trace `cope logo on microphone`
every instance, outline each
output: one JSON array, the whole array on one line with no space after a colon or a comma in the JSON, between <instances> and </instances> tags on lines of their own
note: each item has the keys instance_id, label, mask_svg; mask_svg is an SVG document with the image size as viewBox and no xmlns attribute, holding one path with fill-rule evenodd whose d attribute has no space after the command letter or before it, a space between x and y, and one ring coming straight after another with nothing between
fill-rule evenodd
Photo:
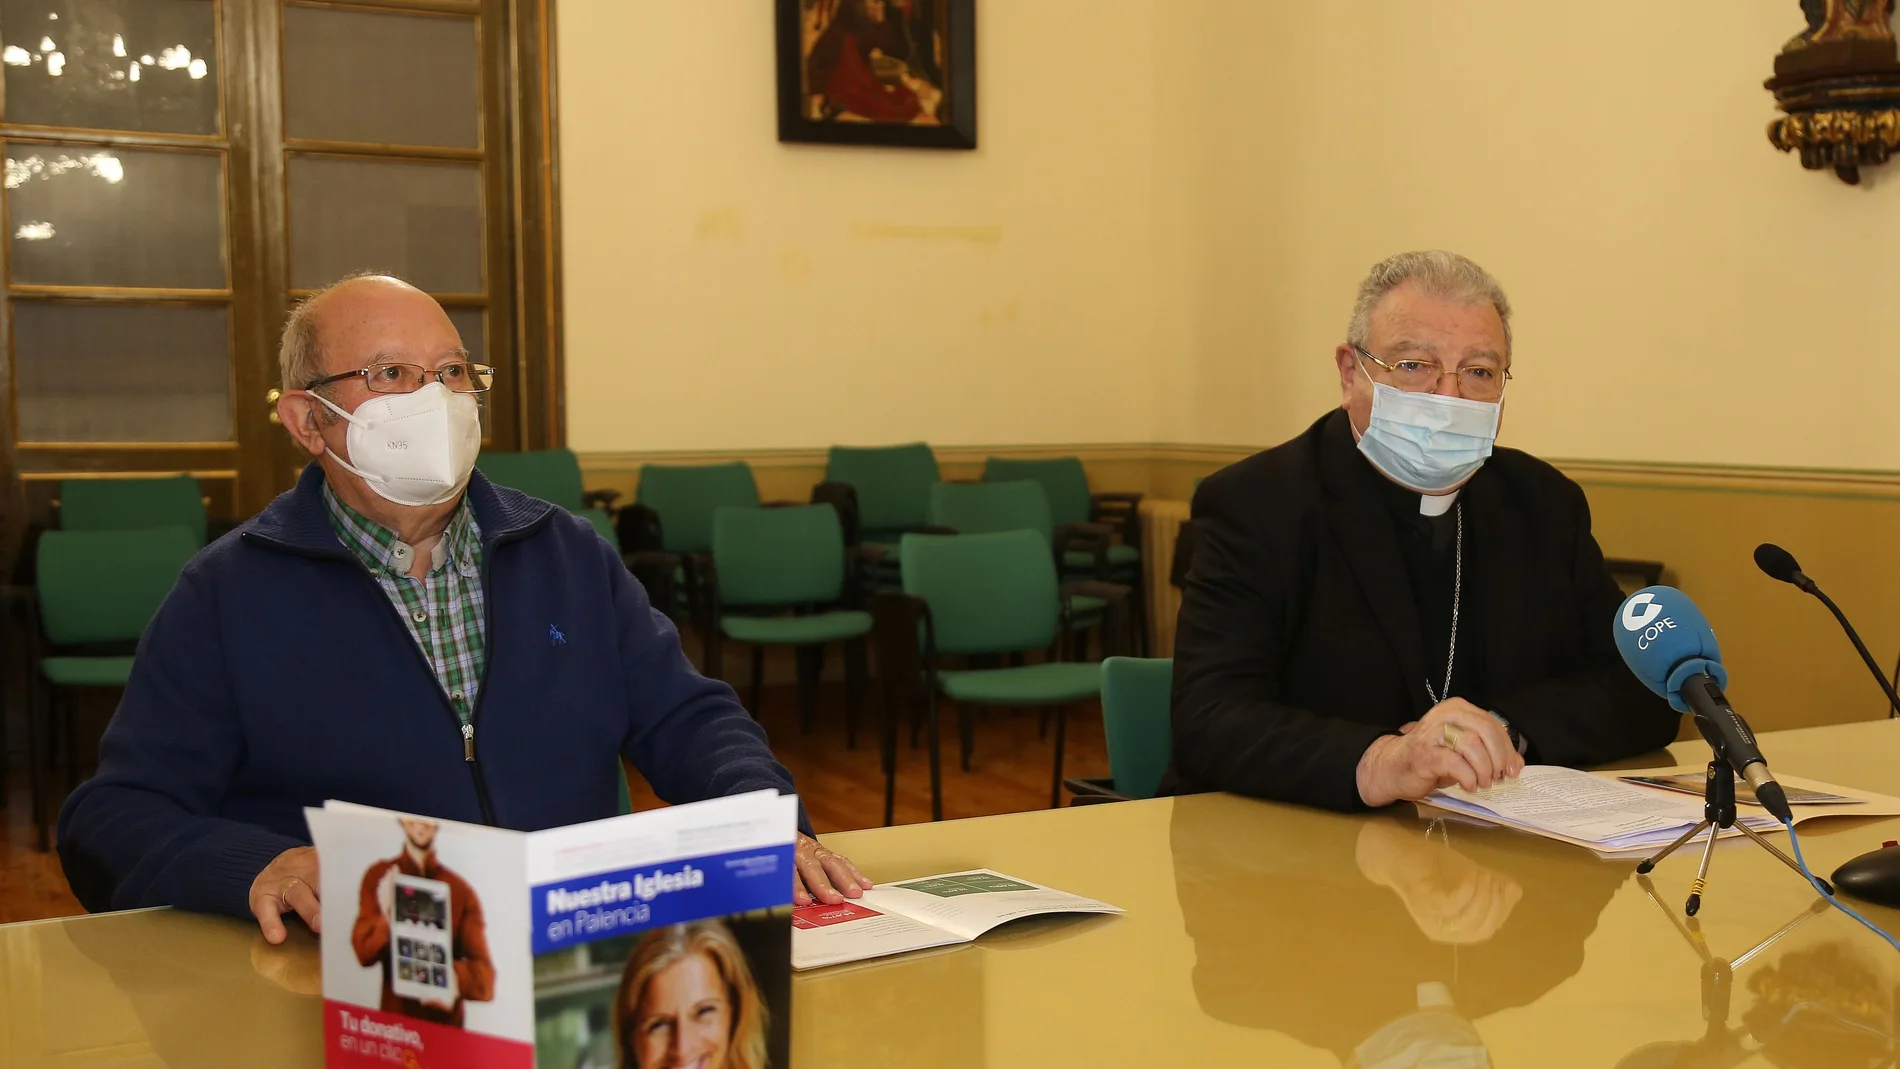
<instances>
[{"instance_id":1,"label":"cope logo on microphone","mask_svg":"<svg viewBox=\"0 0 1900 1069\"><path fill-rule=\"evenodd\" d=\"M1655 595L1648 592L1641 592L1629 598L1622 608L1620 622L1626 630L1633 633L1642 632L1636 643L1639 650L1646 650L1658 638L1667 631L1676 629L1677 625L1674 620L1663 615L1663 606L1655 602Z\"/></svg>"},{"instance_id":2,"label":"cope logo on microphone","mask_svg":"<svg viewBox=\"0 0 1900 1069\"><path fill-rule=\"evenodd\" d=\"M1654 602L1654 595L1644 592L1632 596L1624 605L1622 611L1622 624L1625 629L1631 632L1641 631L1655 621L1662 613L1662 607Z\"/></svg>"}]
</instances>

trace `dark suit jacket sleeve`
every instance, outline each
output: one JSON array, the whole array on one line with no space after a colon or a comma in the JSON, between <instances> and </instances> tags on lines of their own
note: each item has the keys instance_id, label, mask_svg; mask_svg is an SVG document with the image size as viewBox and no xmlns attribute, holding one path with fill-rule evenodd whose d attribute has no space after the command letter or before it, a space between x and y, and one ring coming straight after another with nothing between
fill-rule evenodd
<instances>
[{"instance_id":1,"label":"dark suit jacket sleeve","mask_svg":"<svg viewBox=\"0 0 1900 1069\"><path fill-rule=\"evenodd\" d=\"M1529 759L1537 763L1581 767L1603 764L1666 746L1677 738L1680 719L1663 700L1647 690L1625 666L1616 648L1612 629L1623 595L1605 568L1602 553L1593 536L1588 502L1580 487L1565 480L1563 494L1555 500L1576 533L1570 579L1581 618L1575 623L1582 642L1579 671L1540 681L1494 699L1494 710L1511 721L1529 741Z\"/></svg>"},{"instance_id":2,"label":"dark suit jacket sleeve","mask_svg":"<svg viewBox=\"0 0 1900 1069\"><path fill-rule=\"evenodd\" d=\"M1258 797L1289 800L1343 810L1366 808L1357 791L1355 771L1362 753L1384 732L1373 726L1318 714L1281 702L1281 676L1299 614L1298 569L1313 556L1300 550L1292 525L1266 524L1267 504L1244 495L1246 484L1211 478L1195 496L1196 542L1177 623L1173 701L1173 759L1184 789L1221 790Z\"/></svg>"}]
</instances>

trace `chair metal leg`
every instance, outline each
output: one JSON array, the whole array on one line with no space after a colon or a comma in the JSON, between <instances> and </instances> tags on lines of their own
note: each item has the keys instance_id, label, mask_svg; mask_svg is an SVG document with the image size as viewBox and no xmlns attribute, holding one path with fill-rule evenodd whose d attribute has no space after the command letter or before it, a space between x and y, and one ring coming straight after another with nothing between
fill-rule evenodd
<instances>
[{"instance_id":1,"label":"chair metal leg","mask_svg":"<svg viewBox=\"0 0 1900 1069\"><path fill-rule=\"evenodd\" d=\"M1059 808L1063 777L1064 754L1069 706L1065 704L1055 707L1056 733L1054 752L1052 787L1050 808Z\"/></svg>"},{"instance_id":2,"label":"chair metal leg","mask_svg":"<svg viewBox=\"0 0 1900 1069\"><path fill-rule=\"evenodd\" d=\"M12 677L9 665L0 660L0 808L4 808L10 796L10 734L7 727L8 686ZM4 651L8 649L7 640L11 637L5 619L8 608L0 597L0 657L4 657Z\"/></svg>"},{"instance_id":3,"label":"chair metal leg","mask_svg":"<svg viewBox=\"0 0 1900 1069\"><path fill-rule=\"evenodd\" d=\"M750 708L756 720L761 716L764 684L764 647L755 645L751 651L751 693Z\"/></svg>"},{"instance_id":4,"label":"chair metal leg","mask_svg":"<svg viewBox=\"0 0 1900 1069\"><path fill-rule=\"evenodd\" d=\"M1146 569L1138 565L1134 570L1130 593L1131 611L1128 615L1128 626L1134 633L1127 637L1132 640L1126 648L1141 657L1148 657L1150 644L1148 620L1150 613L1146 591L1147 587Z\"/></svg>"},{"instance_id":5,"label":"chair metal leg","mask_svg":"<svg viewBox=\"0 0 1900 1069\"><path fill-rule=\"evenodd\" d=\"M957 701L956 705L960 737L960 767L963 772L969 772L974 742L974 722L973 711L968 704Z\"/></svg>"},{"instance_id":6,"label":"chair metal leg","mask_svg":"<svg viewBox=\"0 0 1900 1069\"><path fill-rule=\"evenodd\" d=\"M77 785L79 766L78 720L79 716L79 691L73 688L62 688L59 715L60 729L64 734L63 772L59 797L63 800Z\"/></svg>"},{"instance_id":7,"label":"chair metal leg","mask_svg":"<svg viewBox=\"0 0 1900 1069\"><path fill-rule=\"evenodd\" d=\"M28 759L32 817L36 830L38 850L43 853L49 849L46 809L44 763L50 763L50 748L46 744L46 723L50 716L50 711L45 704L48 700L45 684L39 681L37 666L28 680Z\"/></svg>"},{"instance_id":8,"label":"chair metal leg","mask_svg":"<svg viewBox=\"0 0 1900 1069\"><path fill-rule=\"evenodd\" d=\"M800 734L809 734L816 720L819 684L819 676L822 670L822 646L801 646L795 648L795 659L797 674L797 691L800 710Z\"/></svg>"},{"instance_id":9,"label":"chair metal leg","mask_svg":"<svg viewBox=\"0 0 1900 1069\"><path fill-rule=\"evenodd\" d=\"M884 792L884 826L890 826L894 821L894 810L897 752L897 710L893 709L889 700L879 700L880 714L880 764L885 777Z\"/></svg>"},{"instance_id":10,"label":"chair metal leg","mask_svg":"<svg viewBox=\"0 0 1900 1069\"><path fill-rule=\"evenodd\" d=\"M942 820L942 799L938 703L937 695L934 691L929 694L927 707L928 751L930 766L931 809L933 822Z\"/></svg>"},{"instance_id":11,"label":"chair metal leg","mask_svg":"<svg viewBox=\"0 0 1900 1069\"><path fill-rule=\"evenodd\" d=\"M857 724L867 678L867 642L861 638L848 642L845 647L846 669L846 697L845 718L848 749L856 749Z\"/></svg>"}]
</instances>

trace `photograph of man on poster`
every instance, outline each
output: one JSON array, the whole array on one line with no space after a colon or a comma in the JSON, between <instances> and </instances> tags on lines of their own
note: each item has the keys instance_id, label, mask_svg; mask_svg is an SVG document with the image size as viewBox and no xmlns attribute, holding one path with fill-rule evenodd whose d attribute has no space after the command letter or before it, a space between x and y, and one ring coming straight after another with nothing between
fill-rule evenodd
<instances>
[{"instance_id":1,"label":"photograph of man on poster","mask_svg":"<svg viewBox=\"0 0 1900 1069\"><path fill-rule=\"evenodd\" d=\"M401 819L405 843L395 857L371 863L360 883L359 912L350 937L357 961L364 967L379 965L382 971L381 1009L421 1020L462 1027L465 1001L487 1002L494 997L495 979L480 900L468 882L439 862L434 849L438 826L433 820ZM393 933L398 926L446 929L449 952L425 939L410 939ZM408 997L396 989L402 966L410 966L401 986L413 990L412 984L425 984L441 991L439 997ZM430 881L446 886L446 904L426 890ZM432 965L415 964L426 958Z\"/></svg>"}]
</instances>

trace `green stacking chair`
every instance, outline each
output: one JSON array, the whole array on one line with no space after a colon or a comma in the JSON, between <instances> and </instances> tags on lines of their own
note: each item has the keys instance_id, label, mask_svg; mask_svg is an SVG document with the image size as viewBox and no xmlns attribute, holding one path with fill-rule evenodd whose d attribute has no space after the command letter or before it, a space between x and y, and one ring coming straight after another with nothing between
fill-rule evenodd
<instances>
[{"instance_id":1,"label":"green stacking chair","mask_svg":"<svg viewBox=\"0 0 1900 1069\"><path fill-rule=\"evenodd\" d=\"M1072 551L1092 552L1107 540L1101 531L1055 528L1044 486L1032 479L1011 482L939 483L932 486L928 518L932 529L942 533L979 534L1028 529L1037 531L1053 549L1058 561ZM1105 601L1077 594L1074 599L1072 624L1077 633L1101 626Z\"/></svg>"},{"instance_id":2,"label":"green stacking chair","mask_svg":"<svg viewBox=\"0 0 1900 1069\"><path fill-rule=\"evenodd\" d=\"M814 490L814 502L846 496L854 503L840 510L849 517L848 541L865 544L882 555L878 577L894 582L899 540L903 534L927 527L930 486L941 480L936 460L930 446L922 442L888 447L831 447L824 483Z\"/></svg>"},{"instance_id":3,"label":"green stacking chair","mask_svg":"<svg viewBox=\"0 0 1900 1069\"><path fill-rule=\"evenodd\" d=\"M585 491L578 459L571 450L561 448L541 451L483 453L476 466L492 482L556 504L590 521L609 543L618 546L620 541L611 516L612 502L619 497L619 492L612 490Z\"/></svg>"},{"instance_id":4,"label":"green stacking chair","mask_svg":"<svg viewBox=\"0 0 1900 1069\"><path fill-rule=\"evenodd\" d=\"M650 573L662 573L669 590L649 589L657 605L678 610L706 625L703 577L711 555L714 513L721 507L759 507L761 503L752 469L744 461L713 465L646 465L641 468L635 503L620 510L616 518L620 543L644 581Z\"/></svg>"},{"instance_id":5,"label":"green stacking chair","mask_svg":"<svg viewBox=\"0 0 1900 1069\"><path fill-rule=\"evenodd\" d=\"M202 492L196 479L188 474L156 478L65 479L60 486L59 527L66 531L134 530L173 527L185 528L202 547L207 537L207 514Z\"/></svg>"},{"instance_id":6,"label":"green stacking chair","mask_svg":"<svg viewBox=\"0 0 1900 1069\"><path fill-rule=\"evenodd\" d=\"M886 818L890 820L894 787L895 720L904 703L921 698L927 709L933 820L942 817L938 695L957 703L963 769L967 771L974 740L970 706L1053 708L1056 720L1051 805L1060 803L1068 705L1100 694L1100 665L1057 660L1025 666L990 668L952 668L947 659L990 659L1011 654L1055 649L1073 614L1073 600L1077 593L1104 599L1111 614L1125 613L1127 589L1097 582L1060 585L1048 542L1036 531L1020 530L992 534L904 536L900 548L903 594L885 593L876 598L880 675L886 677L883 741L887 757Z\"/></svg>"},{"instance_id":7,"label":"green stacking chair","mask_svg":"<svg viewBox=\"0 0 1900 1069\"><path fill-rule=\"evenodd\" d=\"M180 526L145 530L93 531L46 531L39 538L36 561L38 665L29 712L29 743L34 815L41 851L47 848L49 810L45 793L46 774L51 771L54 735L63 735L67 786L78 772L74 693L75 689L123 687L130 672L137 640L193 555L203 546L198 534Z\"/></svg>"},{"instance_id":8,"label":"green stacking chair","mask_svg":"<svg viewBox=\"0 0 1900 1069\"><path fill-rule=\"evenodd\" d=\"M781 508L721 507L715 511L712 530L713 622L706 636L708 675L722 677L724 643L728 640L752 646L752 690L749 707L756 718L762 701L764 648L787 645L796 649L802 726L807 731L815 718L824 646L836 642L845 643L847 671L846 744L855 748L857 715L866 677L866 645L874 623L871 614L862 610L840 519L830 504Z\"/></svg>"},{"instance_id":9,"label":"green stacking chair","mask_svg":"<svg viewBox=\"0 0 1900 1069\"><path fill-rule=\"evenodd\" d=\"M1082 461L1076 457L1021 459L989 457L982 477L985 482L1032 480L1042 483L1048 495L1052 519L1058 531L1067 530L1079 538L1084 532L1094 537L1093 543L1071 545L1065 550L1062 567L1064 577L1085 577L1129 586L1133 590L1132 607L1139 645L1145 649L1147 609L1139 508L1143 495L1136 493L1091 493Z\"/></svg>"},{"instance_id":10,"label":"green stacking chair","mask_svg":"<svg viewBox=\"0 0 1900 1069\"><path fill-rule=\"evenodd\" d=\"M1171 706L1172 660L1112 657L1102 662L1102 705L1111 776L1105 779L1072 779L1066 784L1074 795L1073 805L1154 797L1171 755Z\"/></svg>"},{"instance_id":11,"label":"green stacking chair","mask_svg":"<svg viewBox=\"0 0 1900 1069\"><path fill-rule=\"evenodd\" d=\"M686 466L645 464L641 469L635 503L652 509L659 521L659 548L666 552L703 555L711 553L714 513L721 507L758 507L761 501L753 471L745 461L724 464Z\"/></svg>"},{"instance_id":12,"label":"green stacking chair","mask_svg":"<svg viewBox=\"0 0 1900 1069\"><path fill-rule=\"evenodd\" d=\"M979 534L1028 529L1033 530L1052 540L1054 535L1054 524L1047 494L1041 484L1032 480L973 483L939 483L930 487L928 521L931 526L950 529L959 534Z\"/></svg>"}]
</instances>

